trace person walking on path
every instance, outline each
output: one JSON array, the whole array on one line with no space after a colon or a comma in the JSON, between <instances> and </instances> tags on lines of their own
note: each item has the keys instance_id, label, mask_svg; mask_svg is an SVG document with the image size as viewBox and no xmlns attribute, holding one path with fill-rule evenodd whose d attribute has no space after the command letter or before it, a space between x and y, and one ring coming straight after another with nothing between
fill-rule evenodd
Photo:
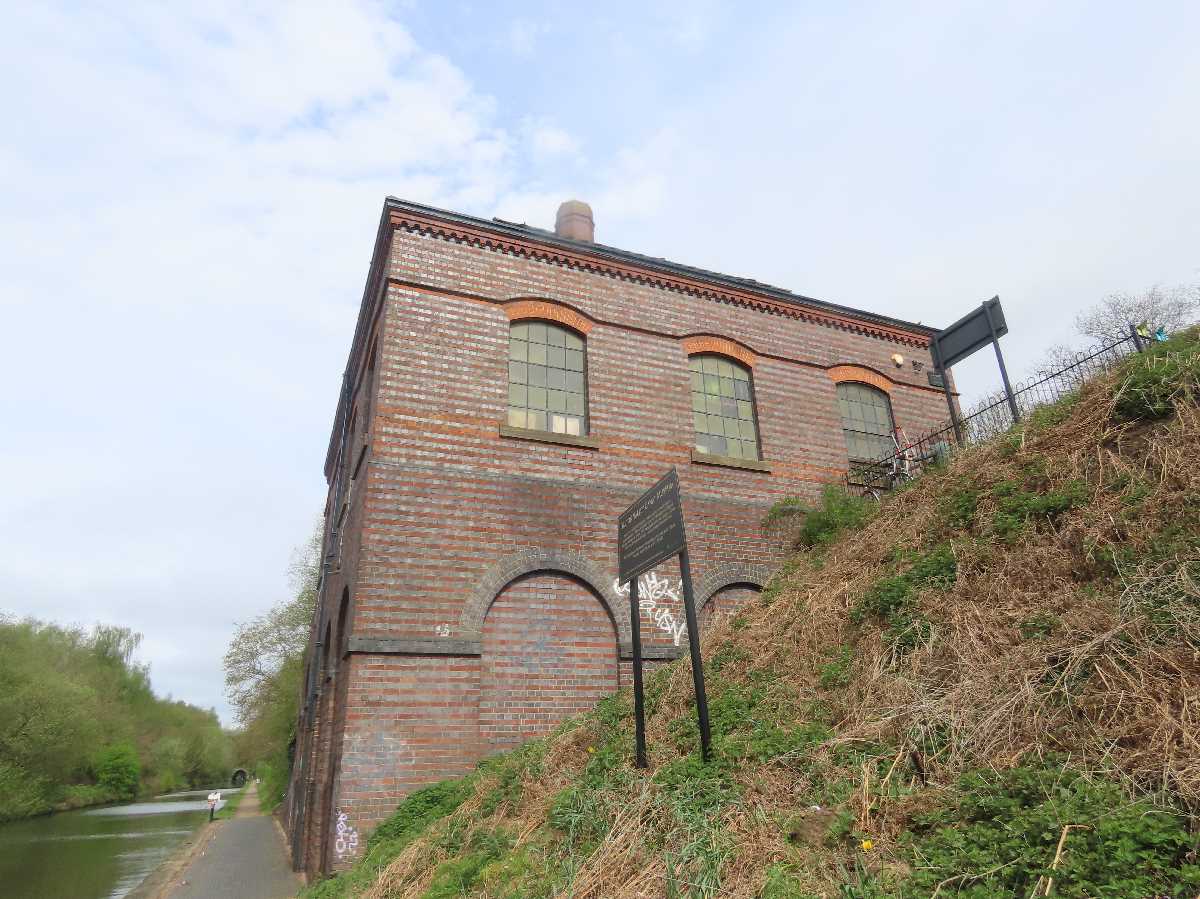
<instances>
[{"instance_id":1,"label":"person walking on path","mask_svg":"<svg viewBox=\"0 0 1200 899\"><path fill-rule=\"evenodd\" d=\"M273 817L261 813L256 783L245 786L246 792L232 820L219 821L212 826L214 831L200 852L175 880L167 894L168 899L214 899L286 899L295 895L303 885L301 878L291 870L283 837Z\"/></svg>"}]
</instances>

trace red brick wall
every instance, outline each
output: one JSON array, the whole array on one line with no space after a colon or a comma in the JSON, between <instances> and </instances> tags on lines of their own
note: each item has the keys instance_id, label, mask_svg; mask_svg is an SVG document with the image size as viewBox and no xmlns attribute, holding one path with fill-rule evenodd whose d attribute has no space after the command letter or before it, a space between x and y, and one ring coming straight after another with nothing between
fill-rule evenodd
<instances>
[{"instance_id":1,"label":"red brick wall","mask_svg":"<svg viewBox=\"0 0 1200 899\"><path fill-rule=\"evenodd\" d=\"M784 553L759 530L764 511L783 496L815 497L822 483L842 476L847 462L831 366L862 365L887 378L897 422L914 434L944 417L944 401L909 360L930 361L926 351L884 339L584 270L400 230L392 240L380 317L366 304L363 346L378 340L379 358L372 379L363 353L352 377L356 432L328 470L332 488L357 463L364 440L370 446L350 490L342 538L322 591L320 618L333 624L343 588L350 588L351 652L338 669L327 731L306 747L321 783L332 777L331 799L294 838L310 844L309 869L344 866L353 858L320 851L320 834L334 825L336 807L363 838L412 788L467 771L480 757L550 728L628 679L628 600L614 591L616 515L672 465L679 471L692 567L704 620L724 615L752 598ZM561 304L592 322L586 337L591 448L501 437L506 410L509 315L504 304L525 298ZM688 362L684 338L708 334L738 342L752 368L762 452L768 471L694 463ZM662 590L640 616L650 666L686 650L676 562L656 570ZM889 358L897 351L906 358L900 369Z\"/></svg>"},{"instance_id":2,"label":"red brick wall","mask_svg":"<svg viewBox=\"0 0 1200 899\"><path fill-rule=\"evenodd\" d=\"M525 577L507 586L496 599L485 620L481 653L479 727L483 753L510 749L532 737L544 734L566 718L586 710L618 687L618 655L617 632L602 603L586 586L564 576L547 575Z\"/></svg>"},{"instance_id":3,"label":"red brick wall","mask_svg":"<svg viewBox=\"0 0 1200 899\"><path fill-rule=\"evenodd\" d=\"M702 631L718 623L731 617L743 606L753 601L761 593L758 588L741 585L731 585L716 592L700 612L699 618Z\"/></svg>"}]
</instances>

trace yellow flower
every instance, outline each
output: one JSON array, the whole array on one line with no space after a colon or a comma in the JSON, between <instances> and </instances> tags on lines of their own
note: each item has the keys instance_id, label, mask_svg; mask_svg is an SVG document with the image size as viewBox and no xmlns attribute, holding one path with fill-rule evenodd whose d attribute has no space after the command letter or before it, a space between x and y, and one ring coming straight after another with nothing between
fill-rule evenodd
<instances>
[{"instance_id":1,"label":"yellow flower","mask_svg":"<svg viewBox=\"0 0 1200 899\"><path fill-rule=\"evenodd\" d=\"M588 753L593 753L595 752L595 748L590 746L586 748Z\"/></svg>"},{"instance_id":2,"label":"yellow flower","mask_svg":"<svg viewBox=\"0 0 1200 899\"><path fill-rule=\"evenodd\" d=\"M862 849L865 851L870 851L873 847L873 841L868 839L862 841Z\"/></svg>"}]
</instances>

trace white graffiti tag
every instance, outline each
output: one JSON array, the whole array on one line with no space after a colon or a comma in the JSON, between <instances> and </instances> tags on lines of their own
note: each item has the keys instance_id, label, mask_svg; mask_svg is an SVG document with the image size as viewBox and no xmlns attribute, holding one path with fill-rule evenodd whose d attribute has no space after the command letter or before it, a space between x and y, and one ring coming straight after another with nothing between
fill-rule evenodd
<instances>
[{"instance_id":1,"label":"white graffiti tag","mask_svg":"<svg viewBox=\"0 0 1200 899\"><path fill-rule=\"evenodd\" d=\"M668 608L660 607L660 602L668 599L679 605L682 580L677 578L674 584L667 578L660 578L652 571L639 578L639 610L651 618L659 629L672 637L675 645L679 646L682 638L687 632L686 623L677 619L675 613ZM629 586L614 580L613 589L619 595L625 598L629 597Z\"/></svg>"},{"instance_id":2,"label":"white graffiti tag","mask_svg":"<svg viewBox=\"0 0 1200 899\"><path fill-rule=\"evenodd\" d=\"M340 809L335 809L336 825L335 829L336 837L334 846L336 854L340 860L347 855L352 856L356 854L359 839L356 829L347 823L347 814Z\"/></svg>"}]
</instances>

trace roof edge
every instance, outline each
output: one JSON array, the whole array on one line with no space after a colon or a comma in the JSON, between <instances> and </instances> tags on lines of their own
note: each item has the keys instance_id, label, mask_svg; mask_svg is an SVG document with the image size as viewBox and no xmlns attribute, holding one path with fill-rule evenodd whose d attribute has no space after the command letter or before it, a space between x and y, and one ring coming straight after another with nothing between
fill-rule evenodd
<instances>
[{"instance_id":1,"label":"roof edge","mask_svg":"<svg viewBox=\"0 0 1200 899\"><path fill-rule=\"evenodd\" d=\"M823 312L889 328L906 331L915 336L928 337L938 333L941 329L799 294L751 279L728 275L656 257L651 257L603 244L582 242L559 237L552 232L531 226L507 222L497 219L490 220L405 200L389 195L385 201L385 208L402 213L406 212L444 222L484 230L500 236L533 242L561 251L634 266L670 276L675 275L746 293L755 294L767 299L819 313Z\"/></svg>"}]
</instances>

